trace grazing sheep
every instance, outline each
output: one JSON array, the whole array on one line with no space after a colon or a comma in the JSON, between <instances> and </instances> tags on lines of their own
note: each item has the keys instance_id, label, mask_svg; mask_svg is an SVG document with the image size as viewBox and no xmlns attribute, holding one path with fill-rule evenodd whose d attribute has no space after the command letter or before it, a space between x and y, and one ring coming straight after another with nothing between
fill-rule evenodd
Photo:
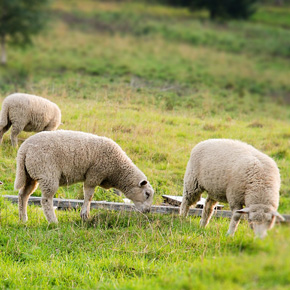
<instances>
[{"instance_id":1,"label":"grazing sheep","mask_svg":"<svg viewBox=\"0 0 290 290\"><path fill-rule=\"evenodd\" d=\"M17 156L17 168L15 184L15 189L19 190L19 215L21 220L27 221L27 202L29 197L39 184L42 192L42 206L46 217L49 223L57 221L53 208L53 197L59 186L64 186L79 182L84 181L84 203L81 210L81 218L86 219L89 217L90 205L94 192L95 186L100 186L106 189L113 187L123 192L127 197L133 201L137 209L143 212L149 212L153 199L154 192L146 177L133 163L121 148L115 142L108 138L102 137L87 133L62 130L51 132L42 132L28 138L20 147Z\"/></svg>"},{"instance_id":2,"label":"grazing sheep","mask_svg":"<svg viewBox=\"0 0 290 290\"><path fill-rule=\"evenodd\" d=\"M3 102L0 117L0 143L2 142L3 136L9 129L12 125L11 138L12 146L17 147L17 136L22 131L31 132L52 131L57 129L61 122L61 112L57 105L50 101L44 98L32 95L19 93L15 93L6 97Z\"/></svg>"},{"instance_id":3,"label":"grazing sheep","mask_svg":"<svg viewBox=\"0 0 290 290\"><path fill-rule=\"evenodd\" d=\"M200 198L203 191L207 191L208 195L205 206L203 210L200 225L204 227L207 225L212 215L214 207L218 201L223 202L228 202L233 213L228 232L229 235L234 235L242 214L247 212L249 222L254 231L256 236L262 238L266 235L267 229L273 227L276 217L283 221L284 219L277 211L279 200L280 177L278 168L274 160L247 144L239 141L226 139L211 139L200 143L193 148L186 170L184 181L183 199L180 210L181 215L186 216L190 205L195 204Z\"/></svg>"}]
</instances>

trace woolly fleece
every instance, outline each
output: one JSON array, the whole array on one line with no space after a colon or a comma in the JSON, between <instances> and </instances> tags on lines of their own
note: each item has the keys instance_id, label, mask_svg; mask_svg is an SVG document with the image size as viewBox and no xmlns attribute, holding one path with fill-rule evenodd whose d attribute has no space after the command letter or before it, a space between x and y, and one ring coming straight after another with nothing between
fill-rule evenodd
<instances>
[{"instance_id":1,"label":"woolly fleece","mask_svg":"<svg viewBox=\"0 0 290 290\"><path fill-rule=\"evenodd\" d=\"M42 192L42 203L45 214L49 222L58 222L52 208L52 199L59 186L64 186L79 182L84 181L84 194L85 192L84 204L81 213L82 218L86 219L89 213L90 203L96 186L100 186L107 189L113 187L122 191L127 197L133 201L138 210L145 212L149 212L153 199L154 192L145 175L135 166L131 160L120 147L115 142L108 138L87 133L72 131L61 130L52 132L41 132L27 139L20 147L17 156L17 170L15 184L15 189L20 190L19 195L19 202L20 218L27 221L27 215L26 210L28 196L36 189L38 182Z\"/></svg>"},{"instance_id":2,"label":"woolly fleece","mask_svg":"<svg viewBox=\"0 0 290 290\"><path fill-rule=\"evenodd\" d=\"M202 213L201 226L206 226L210 220L214 207L217 202L228 202L233 213L229 229L228 234L233 235L237 227L242 213L248 213L251 225L258 236L264 236L268 228L272 227L276 216L281 216L276 212L279 202L280 176L278 168L274 160L253 147L240 141L227 139L212 139L201 142L193 148L186 170L184 181L184 185L183 200L180 211L181 215L186 215L190 205L195 204L200 198L203 191L207 191L208 195L205 206ZM258 224L263 224L259 231L254 229ZM247 208L239 212L236 211L243 209L244 204Z\"/></svg>"},{"instance_id":3,"label":"woolly fleece","mask_svg":"<svg viewBox=\"0 0 290 290\"><path fill-rule=\"evenodd\" d=\"M52 131L57 129L61 122L61 112L58 106L54 103L44 98L38 96L20 93L16 93L6 97L3 102L0 117L0 141L1 143L4 134L12 125L11 138L12 146L17 147L17 136L22 131L31 132Z\"/></svg>"}]
</instances>

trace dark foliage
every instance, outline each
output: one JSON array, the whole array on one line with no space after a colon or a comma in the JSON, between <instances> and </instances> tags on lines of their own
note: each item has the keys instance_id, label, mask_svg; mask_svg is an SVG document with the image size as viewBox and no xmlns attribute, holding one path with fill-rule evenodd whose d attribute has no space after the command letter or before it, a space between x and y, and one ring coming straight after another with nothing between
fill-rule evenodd
<instances>
[{"instance_id":1,"label":"dark foliage","mask_svg":"<svg viewBox=\"0 0 290 290\"><path fill-rule=\"evenodd\" d=\"M246 19L250 16L255 12L255 5L258 0L161 0L161 2L166 3L173 6L187 7L193 10L200 9L205 9L209 10L211 19L218 19L216 18L225 19L231 19L229 18L238 19Z\"/></svg>"},{"instance_id":2,"label":"dark foliage","mask_svg":"<svg viewBox=\"0 0 290 290\"><path fill-rule=\"evenodd\" d=\"M39 32L42 28L44 23L46 11L45 9L47 4L48 4L49 0L0 0L0 36L9 36L14 43L21 44L29 43L31 40L31 35Z\"/></svg>"},{"instance_id":3,"label":"dark foliage","mask_svg":"<svg viewBox=\"0 0 290 290\"><path fill-rule=\"evenodd\" d=\"M0 0L0 31L1 53L1 64L6 65L6 41L9 39L10 43L23 46L27 44L31 43L31 35L38 33L42 29L46 19L47 19L46 14L47 14L46 7L49 1L50 0Z\"/></svg>"}]
</instances>

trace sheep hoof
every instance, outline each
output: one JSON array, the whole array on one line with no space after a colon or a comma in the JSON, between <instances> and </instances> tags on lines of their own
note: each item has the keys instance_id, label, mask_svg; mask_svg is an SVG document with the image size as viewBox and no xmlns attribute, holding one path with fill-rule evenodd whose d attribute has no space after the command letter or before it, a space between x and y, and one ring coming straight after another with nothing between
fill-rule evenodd
<instances>
[{"instance_id":1,"label":"sheep hoof","mask_svg":"<svg viewBox=\"0 0 290 290\"><path fill-rule=\"evenodd\" d=\"M57 218L47 218L48 223L51 224L58 224L58 222Z\"/></svg>"},{"instance_id":2,"label":"sheep hoof","mask_svg":"<svg viewBox=\"0 0 290 290\"><path fill-rule=\"evenodd\" d=\"M48 227L48 229L56 229L58 225L58 222L49 222Z\"/></svg>"},{"instance_id":3,"label":"sheep hoof","mask_svg":"<svg viewBox=\"0 0 290 290\"><path fill-rule=\"evenodd\" d=\"M226 234L226 236L234 236L234 232L231 232L229 229Z\"/></svg>"},{"instance_id":4,"label":"sheep hoof","mask_svg":"<svg viewBox=\"0 0 290 290\"><path fill-rule=\"evenodd\" d=\"M20 220L21 223L26 223L28 221L28 217L27 216L25 217L21 217Z\"/></svg>"},{"instance_id":5,"label":"sheep hoof","mask_svg":"<svg viewBox=\"0 0 290 290\"><path fill-rule=\"evenodd\" d=\"M89 214L86 212L81 212L81 214L80 215L83 221L87 221L89 217Z\"/></svg>"},{"instance_id":6,"label":"sheep hoof","mask_svg":"<svg viewBox=\"0 0 290 290\"><path fill-rule=\"evenodd\" d=\"M200 221L200 227L204 228L204 226L205 228L207 224L205 223L201 220Z\"/></svg>"}]
</instances>

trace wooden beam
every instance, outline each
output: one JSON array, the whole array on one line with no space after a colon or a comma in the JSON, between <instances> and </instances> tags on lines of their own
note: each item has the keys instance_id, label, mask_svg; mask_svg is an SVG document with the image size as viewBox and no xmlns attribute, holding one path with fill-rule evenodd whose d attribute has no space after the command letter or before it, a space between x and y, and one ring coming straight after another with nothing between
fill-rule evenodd
<instances>
[{"instance_id":1,"label":"wooden beam","mask_svg":"<svg viewBox=\"0 0 290 290\"><path fill-rule=\"evenodd\" d=\"M162 195L163 199L164 199L164 203L175 206L180 206L182 202L183 197L181 196L180 196ZM195 208L200 208L202 209L205 205L206 198L201 197L199 201L196 203ZM218 204L215 207L215 209L220 210L225 206Z\"/></svg>"},{"instance_id":2,"label":"wooden beam","mask_svg":"<svg viewBox=\"0 0 290 290\"><path fill-rule=\"evenodd\" d=\"M101 201L91 201L91 208L100 209L112 210L119 211L136 211L136 209L133 205L121 203ZM65 199L53 198L53 205L59 209L76 209L81 207L83 203L83 200L69 199ZM151 208L151 213L166 214L179 214L179 207L173 206L161 206L153 205ZM223 210L214 210L214 216L220 218L218 217L227 218L231 218L232 214L231 211ZM41 197L37 197L31 196L29 199L29 204L40 205L41 203ZM194 216L201 216L202 210L203 209L195 208L193 209L189 209L189 215ZM10 201L14 203L18 203L18 196L12 195L4 195L3 197ZM286 214L282 216L285 218L285 222L290 223L290 214Z\"/></svg>"}]
</instances>

